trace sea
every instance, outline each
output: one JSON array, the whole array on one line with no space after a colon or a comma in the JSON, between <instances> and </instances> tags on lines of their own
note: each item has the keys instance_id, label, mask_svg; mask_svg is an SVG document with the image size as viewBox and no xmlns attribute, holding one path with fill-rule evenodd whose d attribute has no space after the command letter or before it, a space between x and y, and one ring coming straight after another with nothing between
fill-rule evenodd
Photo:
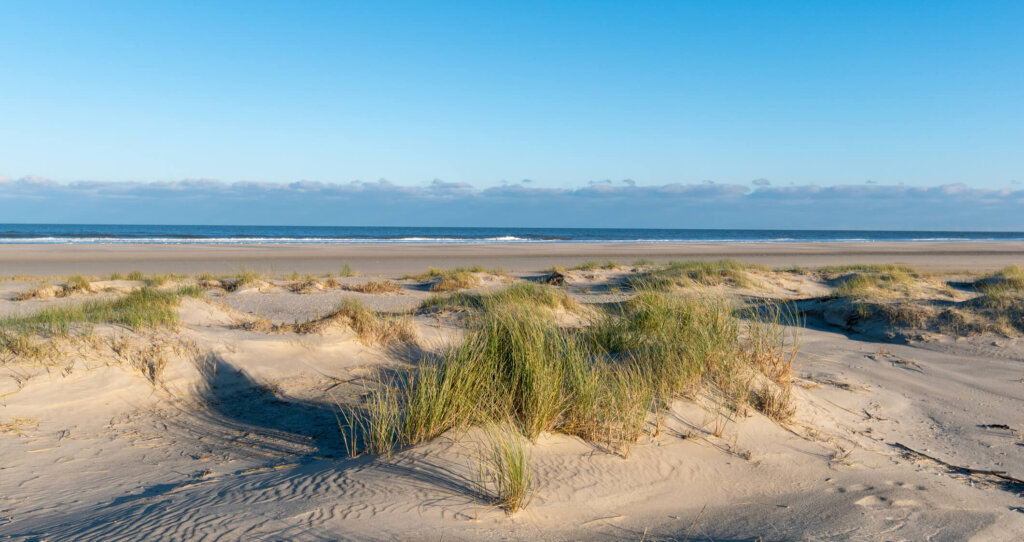
<instances>
[{"instance_id":1,"label":"sea","mask_svg":"<svg viewBox=\"0 0 1024 542\"><path fill-rule=\"evenodd\" d=\"M700 229L549 228L491 227L377 227L355 226L131 225L97 224L0 224L0 244L270 244L463 243L743 243L839 242L1024 241L1024 232L839 230Z\"/></svg>"}]
</instances>

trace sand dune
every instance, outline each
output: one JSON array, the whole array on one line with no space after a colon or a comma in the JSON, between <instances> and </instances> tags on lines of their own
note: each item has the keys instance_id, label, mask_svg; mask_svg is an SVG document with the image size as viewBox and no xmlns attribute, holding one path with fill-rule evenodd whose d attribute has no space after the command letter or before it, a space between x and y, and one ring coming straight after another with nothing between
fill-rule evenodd
<instances>
[{"instance_id":1,"label":"sand dune","mask_svg":"<svg viewBox=\"0 0 1024 542\"><path fill-rule=\"evenodd\" d=\"M481 431L454 431L386 458L347 456L337 418L338 404L359 396L373 370L416 362L410 351L366 343L349 329L330 329L320 334L270 334L238 328L237 323L255 314L286 322L323 314L345 297L358 296L379 311L399 311L415 307L430 294L407 280L401 293L376 296L335 291L311 294L207 291L203 299L184 299L177 330L153 332L145 340L165 347L166 363L155 379L84 344L50 365L7 362L1 365L0 452L1 457L0 536L43 540L263 539L280 540L486 539L715 540L1009 540L1024 537L1024 486L1011 480L1024 476L1024 340L992 334L888 341L835 326L812 313L800 330L801 344L794 373L796 418L782 425L754 412L723 419L708 396L673 401L660 434L643 436L625 459L565 433L544 433L530 448L539 485L534 502L513 516L482 501L474 490L471 470ZM815 275L768 276L761 292L724 285L736 293L790 298L822 295L831 289ZM629 298L630 292L601 290L632 271L575 272L565 289L584 302ZM421 350L430 351L461 337L458 317L420 312L413 318ZM7 302L0 305L3 314L25 314L18 303L61 304L63 300ZM1008 478L969 472L958 467L1004 472ZM32 283L7 283L4 292L23 291ZM98 326L97 336L117 336L118 329Z\"/></svg>"}]
</instances>

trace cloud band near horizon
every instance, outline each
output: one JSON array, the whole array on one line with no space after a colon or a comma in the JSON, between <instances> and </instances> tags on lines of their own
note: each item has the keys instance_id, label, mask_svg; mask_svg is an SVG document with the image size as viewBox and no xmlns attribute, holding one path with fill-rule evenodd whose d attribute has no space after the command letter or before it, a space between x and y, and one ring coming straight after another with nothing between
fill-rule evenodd
<instances>
[{"instance_id":1,"label":"cloud band near horizon","mask_svg":"<svg viewBox=\"0 0 1024 542\"><path fill-rule=\"evenodd\" d=\"M81 181L65 183L34 177L0 178L0 223L254 224L265 225L603 227L672 228L990 230L1024 231L1024 189L978 189L960 183L932 186L855 185L821 186L814 185L774 186L763 178L746 185L713 183L642 185L632 181L598 182L575 188L539 187L529 181L479 189L467 183L435 181L421 186L403 186L386 181L333 183L302 181L289 183L241 182L228 183L205 179L164 182L115 182Z\"/></svg>"}]
</instances>

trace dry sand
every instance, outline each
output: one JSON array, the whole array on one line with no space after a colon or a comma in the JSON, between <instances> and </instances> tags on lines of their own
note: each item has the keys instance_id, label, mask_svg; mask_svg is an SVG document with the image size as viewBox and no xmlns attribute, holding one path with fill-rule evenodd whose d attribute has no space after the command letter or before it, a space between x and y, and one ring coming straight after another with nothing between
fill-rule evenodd
<instances>
[{"instance_id":1,"label":"dry sand","mask_svg":"<svg viewBox=\"0 0 1024 542\"><path fill-rule=\"evenodd\" d=\"M1001 471L1024 478L1024 340L986 336L890 344L811 321L803 329L797 371L797 419L783 427L758 414L726 423L695 402L676 402L661 436L643 439L627 459L600 452L577 438L544 434L531 450L541 486L532 505L511 517L475 499L469 484L474 435L447 435L386 460L343 457L333 401L359 391L358 380L379 364L402 363L393 351L363 344L346 330L308 336L263 334L234 328L231 321L249 312L293 322L328 309L342 296L358 295L380 310L414 306L427 294L407 281L404 292L377 296L336 292L309 294L248 291L182 303L180 333L163 339L184 341L188 345L170 359L158 386L121 364L83 357L64 367L0 366L0 488L0 537L35 540L157 540L255 539L268 540L578 540L1018 540L1024 538L1024 487L997 478L974 475L949 465ZM416 325L427 347L449 339L458 331L433 317L417 316ZM605 281L611 274L594 273L571 289L584 300ZM0 298L30 287L31 283L3 283ZM19 312L17 301L0 302L0 316ZM825 288L809 279L799 290L820 294ZM417 246L417 268L431 257ZM943 265L959 269L969 262L945 259ZM724 422L726 431L718 438L711 429ZM36 307L66 300L34 301ZM202 256L204 248L181 249ZM987 258L1014 258L1010 252ZM67 266L68 258L48 265Z\"/></svg>"},{"instance_id":2,"label":"dry sand","mask_svg":"<svg viewBox=\"0 0 1024 542\"><path fill-rule=\"evenodd\" d=\"M0 277L25 275L46 276L78 273L98 275L139 270L148 273L231 273L244 267L267 273L336 273L345 263L362 274L397 274L419 272L429 267L454 267L476 265L520 272L541 270L556 265L574 265L587 260L618 260L626 264L641 257L661 262L670 260L734 258L775 267L828 265L848 263L902 263L933 270L968 269L985 271L1024 261L1024 242L886 242L869 243L634 243L464 244L258 245L0 245Z\"/></svg>"}]
</instances>

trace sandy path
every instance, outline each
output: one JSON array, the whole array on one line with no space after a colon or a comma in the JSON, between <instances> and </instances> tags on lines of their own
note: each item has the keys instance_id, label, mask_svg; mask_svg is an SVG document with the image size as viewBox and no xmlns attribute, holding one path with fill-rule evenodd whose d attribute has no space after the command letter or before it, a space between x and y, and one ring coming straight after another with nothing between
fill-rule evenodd
<instances>
[{"instance_id":1,"label":"sandy path","mask_svg":"<svg viewBox=\"0 0 1024 542\"><path fill-rule=\"evenodd\" d=\"M428 266L445 267L476 265L513 271L538 271L554 265L572 265L588 260L614 259L627 263L640 258L656 260L735 258L776 267L797 265L816 266L845 263L903 263L929 269L956 269L989 270L1024 261L1024 242L952 242L852 243L733 243L727 244L627 243L619 244L597 243L519 244L315 245L235 245L231 246L131 245L0 245L0 276L34 275L105 274L138 270L148 273L230 273L245 267L268 273L337 273L345 263L362 274L396 274L424 271Z\"/></svg>"}]
</instances>

